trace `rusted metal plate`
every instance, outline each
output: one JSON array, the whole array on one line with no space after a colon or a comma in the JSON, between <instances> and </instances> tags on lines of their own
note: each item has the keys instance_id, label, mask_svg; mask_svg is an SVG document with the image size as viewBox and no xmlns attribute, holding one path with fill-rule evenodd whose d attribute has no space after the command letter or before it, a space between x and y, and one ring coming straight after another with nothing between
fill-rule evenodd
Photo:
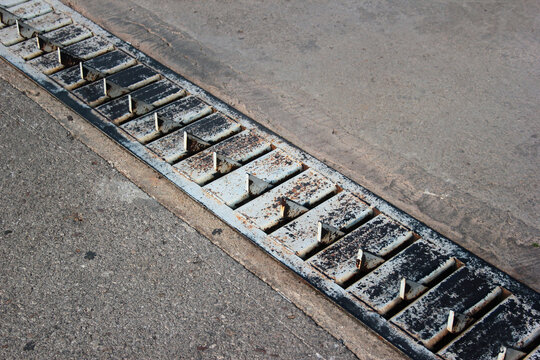
<instances>
[{"instance_id":1,"label":"rusted metal plate","mask_svg":"<svg viewBox=\"0 0 540 360\"><path fill-rule=\"evenodd\" d=\"M97 26L56 0L29 1L26 8L17 7L19 0L0 0L0 54L65 103L233 227L305 279L405 353L416 359L467 358L482 358L482 353L500 359L537 358L540 295L471 254L361 186L270 132L246 116ZM520 300L504 311L507 297ZM27 19L10 13L14 9Z\"/></svg>"},{"instance_id":2,"label":"rusted metal plate","mask_svg":"<svg viewBox=\"0 0 540 360\"><path fill-rule=\"evenodd\" d=\"M133 120L126 123L121 126L124 130L141 142L146 143L168 133L181 128L186 125L192 122L212 113L212 107L203 102L199 99L193 96L188 97L178 100L156 111L149 114Z\"/></svg>"},{"instance_id":3,"label":"rusted metal plate","mask_svg":"<svg viewBox=\"0 0 540 360\"><path fill-rule=\"evenodd\" d=\"M99 56L83 63L83 67L90 71L94 71L99 74L106 75L113 74L128 68L136 64L136 60L131 56L122 51L116 50Z\"/></svg>"},{"instance_id":4,"label":"rusted metal plate","mask_svg":"<svg viewBox=\"0 0 540 360\"><path fill-rule=\"evenodd\" d=\"M49 75L54 73L64 68L66 66L61 62L62 52L71 57L83 60L87 60L112 50L113 46L111 43L100 37L93 37L65 47L61 52L52 52L36 58L28 62L31 65L38 71L42 72ZM79 71L79 78L80 76L80 69Z\"/></svg>"},{"instance_id":5,"label":"rusted metal plate","mask_svg":"<svg viewBox=\"0 0 540 360\"><path fill-rule=\"evenodd\" d=\"M237 212L242 215L257 227L264 230L268 230L284 221L291 220L282 215L281 203L283 198L288 199L304 207L308 207L313 205L333 193L337 190L336 185L320 174L311 169L309 169L296 176L259 197L238 208Z\"/></svg>"},{"instance_id":6,"label":"rusted metal plate","mask_svg":"<svg viewBox=\"0 0 540 360\"><path fill-rule=\"evenodd\" d=\"M114 123L119 125L131 118L148 113L157 106L164 104L185 95L185 90L173 85L165 79L141 88L128 95L118 98L96 108L100 112ZM116 88L116 94L129 92L123 88Z\"/></svg>"},{"instance_id":7,"label":"rusted metal plate","mask_svg":"<svg viewBox=\"0 0 540 360\"><path fill-rule=\"evenodd\" d=\"M99 79L107 75L113 74L136 64L136 60L122 51L114 50L86 61L80 66L76 65L60 71L49 76L63 87L69 90L72 90L81 86L91 81ZM93 73L84 77L83 72L87 73L91 71ZM90 76L96 76L92 80ZM84 67L84 71L80 68Z\"/></svg>"},{"instance_id":8,"label":"rusted metal plate","mask_svg":"<svg viewBox=\"0 0 540 360\"><path fill-rule=\"evenodd\" d=\"M93 36L92 32L85 27L77 24L73 24L46 33L45 36L48 41L58 46L67 46L84 40Z\"/></svg>"},{"instance_id":9,"label":"rusted metal plate","mask_svg":"<svg viewBox=\"0 0 540 360\"><path fill-rule=\"evenodd\" d=\"M276 184L285 180L302 170L302 163L296 160L280 149L275 149L269 153L214 181L203 188L215 195L229 206L234 207L252 197L258 195L264 191L270 189ZM260 189L260 193L249 188L248 179L249 175L255 176L266 184Z\"/></svg>"},{"instance_id":10,"label":"rusted metal plate","mask_svg":"<svg viewBox=\"0 0 540 360\"><path fill-rule=\"evenodd\" d=\"M132 101L141 102L153 107L161 106L186 95L186 91L170 81L166 79L163 79L141 88L131 93Z\"/></svg>"},{"instance_id":11,"label":"rusted metal plate","mask_svg":"<svg viewBox=\"0 0 540 360\"><path fill-rule=\"evenodd\" d=\"M38 71L42 72L46 74L51 74L60 70L64 68L64 65L59 61L58 52L51 52L33 59L27 63L32 66Z\"/></svg>"},{"instance_id":12,"label":"rusted metal plate","mask_svg":"<svg viewBox=\"0 0 540 360\"><path fill-rule=\"evenodd\" d=\"M10 47L10 51L25 60L29 60L34 58L44 53L39 46L35 38L29 39L18 43Z\"/></svg>"},{"instance_id":13,"label":"rusted metal plate","mask_svg":"<svg viewBox=\"0 0 540 360\"><path fill-rule=\"evenodd\" d=\"M105 79L107 84L102 79L81 87L74 91L74 94L86 103L92 106L98 105L111 98L117 97L139 88L159 79L159 75L154 71L143 65L136 65L109 76ZM114 94L108 93L106 90L110 83L116 85L115 92ZM119 102L127 104L127 98ZM121 116L117 116L114 118L118 118ZM126 109L129 109L126 104Z\"/></svg>"},{"instance_id":14,"label":"rusted metal plate","mask_svg":"<svg viewBox=\"0 0 540 360\"><path fill-rule=\"evenodd\" d=\"M72 23L71 18L57 13L50 13L34 18L25 22L26 25L36 30L37 32L42 33L54 30L68 25ZM0 40L4 45L9 46L25 40L27 39L19 33L19 29L16 24L0 29Z\"/></svg>"},{"instance_id":15,"label":"rusted metal plate","mask_svg":"<svg viewBox=\"0 0 540 360\"><path fill-rule=\"evenodd\" d=\"M25 21L25 24L33 28L41 33L45 32L49 32L68 25L72 24L72 20L69 16L55 12L51 12L44 15Z\"/></svg>"},{"instance_id":16,"label":"rusted metal plate","mask_svg":"<svg viewBox=\"0 0 540 360\"><path fill-rule=\"evenodd\" d=\"M413 237L413 233L397 222L382 214L380 214L345 236L329 247L309 260L309 263L314 266L339 284L343 284L355 276L359 275L362 271L370 270L384 262L385 257L408 242ZM363 264L358 264L358 256L359 250L362 250L364 257Z\"/></svg>"},{"instance_id":17,"label":"rusted metal plate","mask_svg":"<svg viewBox=\"0 0 540 360\"><path fill-rule=\"evenodd\" d=\"M0 6L8 8L22 3L27 1L29 0L0 0Z\"/></svg>"},{"instance_id":18,"label":"rusted metal plate","mask_svg":"<svg viewBox=\"0 0 540 360\"><path fill-rule=\"evenodd\" d=\"M474 321L478 313L498 297L502 295L502 290L483 272L475 272L465 266L459 269L439 284L413 304L395 317L391 321L405 330L431 348L446 335L461 332L464 328Z\"/></svg>"},{"instance_id":19,"label":"rusted metal plate","mask_svg":"<svg viewBox=\"0 0 540 360\"><path fill-rule=\"evenodd\" d=\"M174 162L188 155L201 150L210 145L205 145L203 142L211 144L230 136L236 132L240 131L241 127L238 123L226 117L219 113L215 113L185 127L184 129L176 131L154 141L149 144L148 148L163 158L168 162ZM189 137L186 145L185 137ZM198 141L197 139L202 140L202 142Z\"/></svg>"},{"instance_id":20,"label":"rusted metal plate","mask_svg":"<svg viewBox=\"0 0 540 360\"><path fill-rule=\"evenodd\" d=\"M12 25L0 29L0 40L4 45L9 46L25 40L25 38L21 36L20 35L19 33L16 25Z\"/></svg>"},{"instance_id":21,"label":"rusted metal plate","mask_svg":"<svg viewBox=\"0 0 540 360\"><path fill-rule=\"evenodd\" d=\"M136 64L136 60L122 51L115 50L92 58L86 61L80 66L75 65L63 70L57 72L49 76L63 87L69 90L72 90L81 86L89 82L90 81L99 79L107 75L113 74ZM95 79L88 80L82 73L81 66L83 67L85 72L91 71Z\"/></svg>"},{"instance_id":22,"label":"rusted metal plate","mask_svg":"<svg viewBox=\"0 0 540 360\"><path fill-rule=\"evenodd\" d=\"M90 106L95 106L102 103L109 98L105 92L105 86L103 81L99 80L83 86L73 91L73 94Z\"/></svg>"},{"instance_id":23,"label":"rusted metal plate","mask_svg":"<svg viewBox=\"0 0 540 360\"><path fill-rule=\"evenodd\" d=\"M59 85L68 90L72 90L83 85L87 83L87 80L81 77L80 67L75 65L66 69L62 70L50 75L50 78L57 82Z\"/></svg>"},{"instance_id":24,"label":"rusted metal plate","mask_svg":"<svg viewBox=\"0 0 540 360\"><path fill-rule=\"evenodd\" d=\"M38 16L43 15L52 11L53 11L52 7L46 2L41 0L33 0L17 5L9 7L9 11L13 14L25 20L34 18Z\"/></svg>"},{"instance_id":25,"label":"rusted metal plate","mask_svg":"<svg viewBox=\"0 0 540 360\"><path fill-rule=\"evenodd\" d=\"M329 245L343 235L339 233L346 231L372 214L372 209L364 202L357 197L346 191L343 191L291 222L272 233L271 236L292 250L299 256L304 258L310 253L318 247Z\"/></svg>"},{"instance_id":26,"label":"rusted metal plate","mask_svg":"<svg viewBox=\"0 0 540 360\"><path fill-rule=\"evenodd\" d=\"M511 296L491 311L471 328L445 348L439 353L443 358L449 360L460 360L471 359L482 360L505 359L505 356L499 357L502 352L512 353L512 350L524 353L517 357L506 357L506 359L519 359L525 356L529 347L537 345L540 334L540 303L530 304L523 303L516 296Z\"/></svg>"},{"instance_id":27,"label":"rusted metal plate","mask_svg":"<svg viewBox=\"0 0 540 360\"><path fill-rule=\"evenodd\" d=\"M110 101L102 105L97 106L95 109L112 122L116 124L120 124L125 121L126 121L135 115L130 111L129 102L129 96L125 95Z\"/></svg>"},{"instance_id":28,"label":"rusted metal plate","mask_svg":"<svg viewBox=\"0 0 540 360\"><path fill-rule=\"evenodd\" d=\"M99 36L95 36L71 45L65 47L61 51L82 60L87 60L98 56L110 51L114 49L114 45L107 40Z\"/></svg>"},{"instance_id":29,"label":"rusted metal plate","mask_svg":"<svg viewBox=\"0 0 540 360\"><path fill-rule=\"evenodd\" d=\"M433 276L449 265L450 256L446 251L424 240L420 239L392 258L362 278L347 290L383 315L405 300L415 298L425 291L422 287L427 287ZM406 282L407 293L411 292L411 296L404 299L400 293L404 278Z\"/></svg>"},{"instance_id":30,"label":"rusted metal plate","mask_svg":"<svg viewBox=\"0 0 540 360\"><path fill-rule=\"evenodd\" d=\"M113 84L120 88L124 89L125 92L131 91L139 88L159 79L160 76L153 70L148 67L141 64L136 65L126 69L108 77L106 79L108 83Z\"/></svg>"},{"instance_id":31,"label":"rusted metal plate","mask_svg":"<svg viewBox=\"0 0 540 360\"><path fill-rule=\"evenodd\" d=\"M255 157L271 149L270 143L263 137L253 131L246 131L229 138L187 159L176 164L175 167L178 171L201 186L205 183L222 174L230 172L235 168Z\"/></svg>"}]
</instances>

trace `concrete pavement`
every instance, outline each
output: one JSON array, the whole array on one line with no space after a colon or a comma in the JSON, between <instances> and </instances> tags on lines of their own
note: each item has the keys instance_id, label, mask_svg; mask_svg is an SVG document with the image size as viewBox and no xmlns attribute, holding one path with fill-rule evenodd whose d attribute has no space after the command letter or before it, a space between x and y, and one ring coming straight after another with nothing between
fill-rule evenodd
<instances>
[{"instance_id":1,"label":"concrete pavement","mask_svg":"<svg viewBox=\"0 0 540 360\"><path fill-rule=\"evenodd\" d=\"M121 2L66 0L73 7L103 26L250 115L255 119L480 256L540 291L539 195L540 69L540 25L536 15L540 9L535 1L499 2L495 1L473 2L392 1L359 3L355 1L263 2L250 0L197 2L170 0L159 1L131 0Z\"/></svg>"}]
</instances>

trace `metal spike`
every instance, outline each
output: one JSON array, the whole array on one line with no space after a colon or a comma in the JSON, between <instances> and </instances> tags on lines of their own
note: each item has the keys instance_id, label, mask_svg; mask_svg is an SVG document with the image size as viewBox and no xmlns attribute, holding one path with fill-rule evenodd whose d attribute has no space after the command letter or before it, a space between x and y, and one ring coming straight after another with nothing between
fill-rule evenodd
<instances>
[{"instance_id":1,"label":"metal spike","mask_svg":"<svg viewBox=\"0 0 540 360\"><path fill-rule=\"evenodd\" d=\"M399 297L403 300L410 300L416 297L426 290L427 288L421 284L417 283L413 281L402 278L400 284Z\"/></svg>"},{"instance_id":2,"label":"metal spike","mask_svg":"<svg viewBox=\"0 0 540 360\"><path fill-rule=\"evenodd\" d=\"M128 95L128 103L129 111L130 113L134 113L135 108L135 104L134 103L131 95ZM106 87L106 80L104 79L105 89Z\"/></svg>"},{"instance_id":3,"label":"metal spike","mask_svg":"<svg viewBox=\"0 0 540 360\"><path fill-rule=\"evenodd\" d=\"M503 346L501 346L500 351L498 355L497 360L518 360L524 358L522 357L526 355L527 354L523 352L515 349Z\"/></svg>"},{"instance_id":4,"label":"metal spike","mask_svg":"<svg viewBox=\"0 0 540 360\"><path fill-rule=\"evenodd\" d=\"M357 269L362 270L362 269L365 265L366 261L366 255L363 249L359 248L356 259L356 265Z\"/></svg>"},{"instance_id":5,"label":"metal spike","mask_svg":"<svg viewBox=\"0 0 540 360\"><path fill-rule=\"evenodd\" d=\"M14 25L16 20L18 19L18 17L10 12L6 9L2 7L0 7L0 13L1 23L2 23L9 26L10 25Z\"/></svg>"},{"instance_id":6,"label":"metal spike","mask_svg":"<svg viewBox=\"0 0 540 360\"><path fill-rule=\"evenodd\" d=\"M154 119L155 129L158 133L160 130L160 120L157 112L154 113Z\"/></svg>"},{"instance_id":7,"label":"metal spike","mask_svg":"<svg viewBox=\"0 0 540 360\"><path fill-rule=\"evenodd\" d=\"M191 134L190 134L186 131L184 131L183 141L184 145L184 151L188 153L193 153L201 150L211 145L207 142Z\"/></svg>"},{"instance_id":8,"label":"metal spike","mask_svg":"<svg viewBox=\"0 0 540 360\"><path fill-rule=\"evenodd\" d=\"M38 34L38 31L32 27L24 23L24 21L19 21L21 20L15 19L15 24L19 37L26 39L29 39L34 36Z\"/></svg>"},{"instance_id":9,"label":"metal spike","mask_svg":"<svg viewBox=\"0 0 540 360\"><path fill-rule=\"evenodd\" d=\"M214 171L221 173L225 173L230 171L235 168L241 166L241 164L229 158L217 153L218 152L213 152L212 157L213 155L213 165Z\"/></svg>"},{"instance_id":10,"label":"metal spike","mask_svg":"<svg viewBox=\"0 0 540 360\"><path fill-rule=\"evenodd\" d=\"M285 219L288 219L296 217L308 211L309 210L305 207L285 197L282 197L279 202L280 206L280 216Z\"/></svg>"},{"instance_id":11,"label":"metal spike","mask_svg":"<svg viewBox=\"0 0 540 360\"><path fill-rule=\"evenodd\" d=\"M246 174L246 190L250 196L254 196L260 194L271 186L270 183L267 182L251 174L247 173Z\"/></svg>"},{"instance_id":12,"label":"metal spike","mask_svg":"<svg viewBox=\"0 0 540 360\"><path fill-rule=\"evenodd\" d=\"M88 67L88 66L84 65L82 61L78 59L80 70L80 75L82 80L93 81L95 81L104 76L104 74L100 74L99 72L94 69Z\"/></svg>"},{"instance_id":13,"label":"metal spike","mask_svg":"<svg viewBox=\"0 0 540 360\"><path fill-rule=\"evenodd\" d=\"M17 32L20 37L25 37L22 34L21 30L21 26L18 19L17 21L16 19L16 24Z\"/></svg>"},{"instance_id":14,"label":"metal spike","mask_svg":"<svg viewBox=\"0 0 540 360\"><path fill-rule=\"evenodd\" d=\"M56 52L57 50L58 58L58 62L63 65L68 67L78 64L76 63L80 63L80 59L72 55L68 52L61 49L61 47L57 47Z\"/></svg>"},{"instance_id":15,"label":"metal spike","mask_svg":"<svg viewBox=\"0 0 540 360\"><path fill-rule=\"evenodd\" d=\"M452 309L449 313L447 324L447 330L451 333L458 333L462 331L470 322L472 318L466 315L460 313L456 313Z\"/></svg>"},{"instance_id":16,"label":"metal spike","mask_svg":"<svg viewBox=\"0 0 540 360\"><path fill-rule=\"evenodd\" d=\"M369 270L374 268L384 262L384 259L380 257L363 250L362 248L359 248L357 255L356 261L356 265L357 269L362 270Z\"/></svg>"},{"instance_id":17,"label":"metal spike","mask_svg":"<svg viewBox=\"0 0 540 360\"><path fill-rule=\"evenodd\" d=\"M133 114L138 115L144 114L154 109L153 105L129 95L131 104L131 108L130 112ZM115 84L109 82L108 92L108 96L115 97L119 96L124 93L122 90L122 88Z\"/></svg>"},{"instance_id":18,"label":"metal spike","mask_svg":"<svg viewBox=\"0 0 540 360\"><path fill-rule=\"evenodd\" d=\"M42 50L47 52L51 52L55 50L56 50L57 46L49 42L46 38L42 38L39 34L36 34L37 47Z\"/></svg>"},{"instance_id":19,"label":"metal spike","mask_svg":"<svg viewBox=\"0 0 540 360\"><path fill-rule=\"evenodd\" d=\"M86 71L84 67L82 62L79 62L79 68L81 80L86 80Z\"/></svg>"},{"instance_id":20,"label":"metal spike","mask_svg":"<svg viewBox=\"0 0 540 360\"><path fill-rule=\"evenodd\" d=\"M189 151L188 144L189 146L189 142L188 133L185 131L183 131L183 143L184 151L187 152Z\"/></svg>"},{"instance_id":21,"label":"metal spike","mask_svg":"<svg viewBox=\"0 0 540 360\"><path fill-rule=\"evenodd\" d=\"M338 238L345 234L337 228L319 221L317 224L317 242L323 244L329 244L333 242Z\"/></svg>"},{"instance_id":22,"label":"metal spike","mask_svg":"<svg viewBox=\"0 0 540 360\"><path fill-rule=\"evenodd\" d=\"M217 171L218 169L218 160L217 153L215 152L212 153L213 159L213 165L214 171Z\"/></svg>"}]
</instances>

